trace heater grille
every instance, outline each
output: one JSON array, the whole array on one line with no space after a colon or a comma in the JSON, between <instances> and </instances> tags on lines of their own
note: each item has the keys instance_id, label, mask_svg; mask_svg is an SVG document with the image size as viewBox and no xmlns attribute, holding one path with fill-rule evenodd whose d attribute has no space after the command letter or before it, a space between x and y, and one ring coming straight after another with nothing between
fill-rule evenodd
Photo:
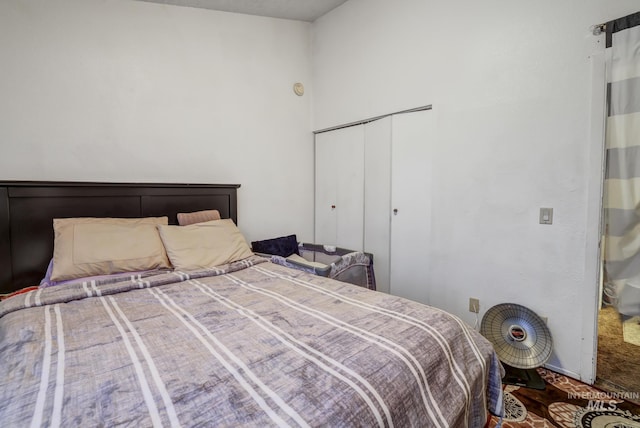
<instances>
[{"instance_id":1,"label":"heater grille","mask_svg":"<svg viewBox=\"0 0 640 428\"><path fill-rule=\"evenodd\" d=\"M490 308L485 314L481 323L481 334L491 342L500 360L504 363L516 368L525 369L532 369L543 365L550 357L552 350L552 339L550 331L544 322L535 312L521 305L510 303L503 303Z\"/></svg>"}]
</instances>

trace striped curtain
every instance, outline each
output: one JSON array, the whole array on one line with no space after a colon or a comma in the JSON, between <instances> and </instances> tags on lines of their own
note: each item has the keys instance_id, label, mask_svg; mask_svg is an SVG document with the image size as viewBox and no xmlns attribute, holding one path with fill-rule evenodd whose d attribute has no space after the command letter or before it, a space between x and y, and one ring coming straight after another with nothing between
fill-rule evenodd
<instances>
[{"instance_id":1,"label":"striped curtain","mask_svg":"<svg viewBox=\"0 0 640 428\"><path fill-rule=\"evenodd\" d=\"M606 23L606 46L608 89L608 109L606 127L606 169L604 197L605 243L604 242L605 302L618 304L617 299L627 283L640 280L640 12Z\"/></svg>"}]
</instances>

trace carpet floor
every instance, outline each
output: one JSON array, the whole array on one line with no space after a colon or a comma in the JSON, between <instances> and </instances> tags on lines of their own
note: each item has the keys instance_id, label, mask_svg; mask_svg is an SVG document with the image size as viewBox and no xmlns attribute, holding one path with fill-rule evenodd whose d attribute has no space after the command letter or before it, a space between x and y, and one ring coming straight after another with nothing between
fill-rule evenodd
<instances>
[{"instance_id":1,"label":"carpet floor","mask_svg":"<svg viewBox=\"0 0 640 428\"><path fill-rule=\"evenodd\" d=\"M599 311L598 330L598 349L596 386L609 391L622 392L640 392L640 346L624 341L623 320L628 323L634 321L622 316L612 307L605 307ZM631 333L627 339L634 341ZM636 401L640 404L640 398Z\"/></svg>"},{"instance_id":2,"label":"carpet floor","mask_svg":"<svg viewBox=\"0 0 640 428\"><path fill-rule=\"evenodd\" d=\"M536 427L585 428L640 428L640 407L624 399L631 397L639 399L640 391L623 394L609 393L548 370L541 368L537 370L546 382L546 390L539 390L509 385L505 385L505 416L501 425L505 428ZM499 419L493 416L489 426L496 427Z\"/></svg>"}]
</instances>

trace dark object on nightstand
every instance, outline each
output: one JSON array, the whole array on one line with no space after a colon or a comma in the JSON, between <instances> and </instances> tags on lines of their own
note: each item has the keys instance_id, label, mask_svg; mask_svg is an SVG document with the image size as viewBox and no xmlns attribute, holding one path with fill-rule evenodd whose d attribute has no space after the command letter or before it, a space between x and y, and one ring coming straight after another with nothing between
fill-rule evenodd
<instances>
[{"instance_id":1,"label":"dark object on nightstand","mask_svg":"<svg viewBox=\"0 0 640 428\"><path fill-rule=\"evenodd\" d=\"M285 236L264 240L251 242L252 249L254 252L287 257L293 254L299 255L298 244L296 234Z\"/></svg>"}]
</instances>

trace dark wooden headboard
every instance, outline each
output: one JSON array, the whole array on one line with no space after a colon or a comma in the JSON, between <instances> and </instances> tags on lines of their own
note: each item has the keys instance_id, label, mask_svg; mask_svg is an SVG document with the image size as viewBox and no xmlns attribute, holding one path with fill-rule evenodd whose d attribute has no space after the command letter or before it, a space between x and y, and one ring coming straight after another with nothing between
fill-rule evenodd
<instances>
[{"instance_id":1,"label":"dark wooden headboard","mask_svg":"<svg viewBox=\"0 0 640 428\"><path fill-rule=\"evenodd\" d=\"M213 209L219 210L222 218L232 218L237 224L237 190L241 185L197 184L99 183L73 182L0 182L0 293L7 293L27 286L38 285L53 254L53 219L75 217L121 217L125 218L169 216L169 224L177 224L177 213Z\"/></svg>"}]
</instances>

